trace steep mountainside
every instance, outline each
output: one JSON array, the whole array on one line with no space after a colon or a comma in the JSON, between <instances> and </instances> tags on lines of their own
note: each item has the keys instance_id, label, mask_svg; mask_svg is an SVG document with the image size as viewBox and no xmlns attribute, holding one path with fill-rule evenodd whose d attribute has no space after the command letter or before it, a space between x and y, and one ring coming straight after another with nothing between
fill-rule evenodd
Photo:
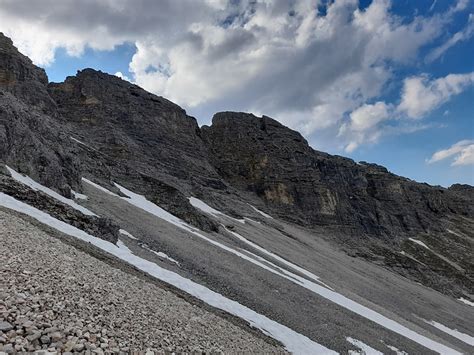
<instances>
[{"instance_id":1,"label":"steep mountainside","mask_svg":"<svg viewBox=\"0 0 474 355\"><path fill-rule=\"evenodd\" d=\"M331 349L347 353L361 339L380 351L388 351L392 340L411 353L428 353L454 349L470 352L470 343L444 335L431 319L469 333L474 315L464 311L474 301L474 187L456 184L447 189L419 183L390 173L384 167L315 151L300 134L267 117L226 111L215 115L211 127L202 127L179 106L116 77L87 68L61 83L49 83L45 73L14 47L11 41L0 33L0 216L19 215L15 228L4 222L2 226L14 238L21 238L22 220L44 229L51 236L107 260L109 264L136 271L143 277L171 285L174 292L196 298L207 307L239 317L296 352L309 353L308 349ZM0 323L6 319L1 311Z\"/></svg>"},{"instance_id":2,"label":"steep mountainside","mask_svg":"<svg viewBox=\"0 0 474 355\"><path fill-rule=\"evenodd\" d=\"M0 106L0 160L68 197L72 188L80 191L80 179L84 176L115 189L113 181L141 193L190 223L204 230L217 230L217 224L189 204L187 196L196 194L234 215L244 215L250 211L245 202L260 199L260 204L285 220L311 228L322 228L330 240L345 247L350 254L362 256L445 292L460 292L472 289L472 274L463 271L472 269L473 190L470 186L456 185L449 189L422 184L391 174L384 167L314 151L300 134L265 116L259 118L250 114L227 112L216 114L211 127L199 128L196 121L177 105L116 77L87 68L62 83L48 83L45 73L17 50L9 39L1 35L0 40ZM424 240L447 253L454 265L434 257L407 238ZM420 264L399 253L408 247Z\"/></svg>"},{"instance_id":3,"label":"steep mountainside","mask_svg":"<svg viewBox=\"0 0 474 355\"><path fill-rule=\"evenodd\" d=\"M67 136L59 123L54 117L56 113L56 104L48 94L47 89L48 80L44 70L34 66L30 60L17 51L10 40L0 33L0 158L3 162L17 167L19 171L25 173L68 196L72 187L77 188L80 180L79 165Z\"/></svg>"}]
</instances>

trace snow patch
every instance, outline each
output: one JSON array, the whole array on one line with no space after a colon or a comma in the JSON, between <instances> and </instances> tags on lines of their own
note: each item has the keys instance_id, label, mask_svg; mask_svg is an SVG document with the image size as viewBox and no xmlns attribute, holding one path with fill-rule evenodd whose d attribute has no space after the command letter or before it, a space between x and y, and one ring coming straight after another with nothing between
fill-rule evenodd
<instances>
[{"instance_id":1,"label":"snow patch","mask_svg":"<svg viewBox=\"0 0 474 355\"><path fill-rule=\"evenodd\" d=\"M159 258L167 260L179 266L180 266L180 263L176 260L170 257L166 254L162 252L157 252L151 249L146 249L158 256Z\"/></svg>"},{"instance_id":2,"label":"snow patch","mask_svg":"<svg viewBox=\"0 0 474 355\"><path fill-rule=\"evenodd\" d=\"M91 147L85 143L71 136L70 135L70 139L74 141L79 144L91 149L97 151L97 150Z\"/></svg>"},{"instance_id":3,"label":"snow patch","mask_svg":"<svg viewBox=\"0 0 474 355\"><path fill-rule=\"evenodd\" d=\"M420 264L424 266L425 266L427 265L417 259L413 256L405 252L406 251L401 251L400 254Z\"/></svg>"},{"instance_id":4,"label":"snow patch","mask_svg":"<svg viewBox=\"0 0 474 355\"><path fill-rule=\"evenodd\" d=\"M437 322L424 320L427 323L433 326L447 334L448 334L460 340L469 345L474 346L474 337L471 336L467 334L461 332L456 329L451 329Z\"/></svg>"},{"instance_id":5,"label":"snow patch","mask_svg":"<svg viewBox=\"0 0 474 355\"><path fill-rule=\"evenodd\" d=\"M461 298L458 299L459 301L468 305L474 307L474 302L471 301L467 299L461 297Z\"/></svg>"},{"instance_id":6,"label":"snow patch","mask_svg":"<svg viewBox=\"0 0 474 355\"><path fill-rule=\"evenodd\" d=\"M130 253L132 253L130 249L120 240L117 240L116 248L117 246L118 248Z\"/></svg>"},{"instance_id":7,"label":"snow patch","mask_svg":"<svg viewBox=\"0 0 474 355\"><path fill-rule=\"evenodd\" d=\"M398 355L408 355L408 353L395 347L395 346L385 344L387 347L388 348L395 352Z\"/></svg>"},{"instance_id":8,"label":"snow patch","mask_svg":"<svg viewBox=\"0 0 474 355\"><path fill-rule=\"evenodd\" d=\"M168 283L184 291L214 307L228 312L245 320L255 327L277 340L283 343L287 350L296 354L335 354L337 353L313 341L305 336L258 313L201 285L183 277L178 274L160 267L156 264L136 256L120 241L115 245L109 242L95 237L77 228L56 219L49 215L6 194L0 192L0 205L28 215L62 232L91 244L119 258L156 278Z\"/></svg>"},{"instance_id":9,"label":"snow patch","mask_svg":"<svg viewBox=\"0 0 474 355\"><path fill-rule=\"evenodd\" d=\"M36 191L41 191L45 193L51 197L79 211L85 215L94 216L98 216L92 212L84 207L78 204L74 201L63 196L53 190L38 183L29 177L21 174L17 172L13 169L7 166L5 166L15 180L27 186Z\"/></svg>"},{"instance_id":10,"label":"snow patch","mask_svg":"<svg viewBox=\"0 0 474 355\"><path fill-rule=\"evenodd\" d=\"M210 214L217 217L222 216L226 217L233 220L241 223L245 223L245 219L237 219L227 215L215 209L208 205L204 202L194 197L190 197L189 200L190 204L194 207L202 211L203 212Z\"/></svg>"},{"instance_id":11,"label":"snow patch","mask_svg":"<svg viewBox=\"0 0 474 355\"><path fill-rule=\"evenodd\" d=\"M86 200L88 200L88 196L85 195L77 192L73 190L71 190L71 192L73 195L75 199Z\"/></svg>"},{"instance_id":12,"label":"snow patch","mask_svg":"<svg viewBox=\"0 0 474 355\"><path fill-rule=\"evenodd\" d=\"M125 230L124 229L120 229L119 232L124 235L130 238L135 240L139 240L139 239L135 237L131 234Z\"/></svg>"},{"instance_id":13,"label":"snow patch","mask_svg":"<svg viewBox=\"0 0 474 355\"><path fill-rule=\"evenodd\" d=\"M447 229L447 233L448 232L459 237L463 237L464 236L459 233L449 229Z\"/></svg>"},{"instance_id":14,"label":"snow patch","mask_svg":"<svg viewBox=\"0 0 474 355\"><path fill-rule=\"evenodd\" d=\"M352 300L334 291L314 283L307 282L302 286L323 297L357 314L422 345L430 349L441 353L460 354L459 352L420 334L390 319L375 311ZM279 273L272 268L232 248L213 240L205 236L192 227L188 225L183 221L151 202L147 200L144 196L136 194L115 183L119 190L129 198L122 197L124 200L150 213L175 225L212 244L238 256L273 273ZM291 276L286 275L291 281Z\"/></svg>"},{"instance_id":15,"label":"snow patch","mask_svg":"<svg viewBox=\"0 0 474 355\"><path fill-rule=\"evenodd\" d=\"M361 350L359 351L349 350L349 354L353 355L353 354L374 355L383 355L383 353L373 348L359 340L349 337L347 337L346 340L353 345L359 348Z\"/></svg>"},{"instance_id":16,"label":"snow patch","mask_svg":"<svg viewBox=\"0 0 474 355\"><path fill-rule=\"evenodd\" d=\"M257 212L266 218L272 219L274 218L264 212L260 210L253 206L254 205L249 204L249 206L255 210Z\"/></svg>"},{"instance_id":17,"label":"snow patch","mask_svg":"<svg viewBox=\"0 0 474 355\"><path fill-rule=\"evenodd\" d=\"M415 243L429 250L431 250L425 243L419 240L411 238L408 238L409 241L410 239L410 241Z\"/></svg>"}]
</instances>

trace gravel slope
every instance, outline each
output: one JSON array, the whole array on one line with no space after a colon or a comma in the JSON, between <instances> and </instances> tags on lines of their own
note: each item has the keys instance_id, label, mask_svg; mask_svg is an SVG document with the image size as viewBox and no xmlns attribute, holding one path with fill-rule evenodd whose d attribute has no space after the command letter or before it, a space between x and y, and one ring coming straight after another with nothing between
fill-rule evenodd
<instances>
[{"instance_id":1,"label":"gravel slope","mask_svg":"<svg viewBox=\"0 0 474 355\"><path fill-rule=\"evenodd\" d=\"M281 348L276 347L222 318L187 302L171 292L103 262L49 235L32 224L0 209L0 351L11 352L45 349L67 351L91 351L95 353L116 353L120 351L145 350L184 352L196 351L217 352L282 352Z\"/></svg>"}]
</instances>

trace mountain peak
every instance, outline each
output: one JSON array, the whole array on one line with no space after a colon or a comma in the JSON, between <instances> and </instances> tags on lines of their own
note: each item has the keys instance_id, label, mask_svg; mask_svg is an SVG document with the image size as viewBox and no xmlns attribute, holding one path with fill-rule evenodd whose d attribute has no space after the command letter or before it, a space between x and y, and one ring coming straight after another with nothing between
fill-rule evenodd
<instances>
[{"instance_id":1,"label":"mountain peak","mask_svg":"<svg viewBox=\"0 0 474 355\"><path fill-rule=\"evenodd\" d=\"M21 53L14 45L11 39L0 32L0 88L5 87L11 87L20 82L37 81L44 85L48 84L48 79L44 69L35 66L29 58Z\"/></svg>"}]
</instances>

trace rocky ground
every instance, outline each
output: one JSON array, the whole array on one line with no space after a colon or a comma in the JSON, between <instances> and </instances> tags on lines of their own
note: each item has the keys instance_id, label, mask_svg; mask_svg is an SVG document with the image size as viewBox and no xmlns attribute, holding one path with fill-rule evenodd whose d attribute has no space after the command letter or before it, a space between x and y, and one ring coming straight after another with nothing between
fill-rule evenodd
<instances>
[{"instance_id":1,"label":"rocky ground","mask_svg":"<svg viewBox=\"0 0 474 355\"><path fill-rule=\"evenodd\" d=\"M0 210L0 352L10 353L39 351L43 350L57 352L115 353L132 351L179 352L283 352L279 348L222 318L187 302L169 291L107 264L44 232L34 225L12 214Z\"/></svg>"}]
</instances>

